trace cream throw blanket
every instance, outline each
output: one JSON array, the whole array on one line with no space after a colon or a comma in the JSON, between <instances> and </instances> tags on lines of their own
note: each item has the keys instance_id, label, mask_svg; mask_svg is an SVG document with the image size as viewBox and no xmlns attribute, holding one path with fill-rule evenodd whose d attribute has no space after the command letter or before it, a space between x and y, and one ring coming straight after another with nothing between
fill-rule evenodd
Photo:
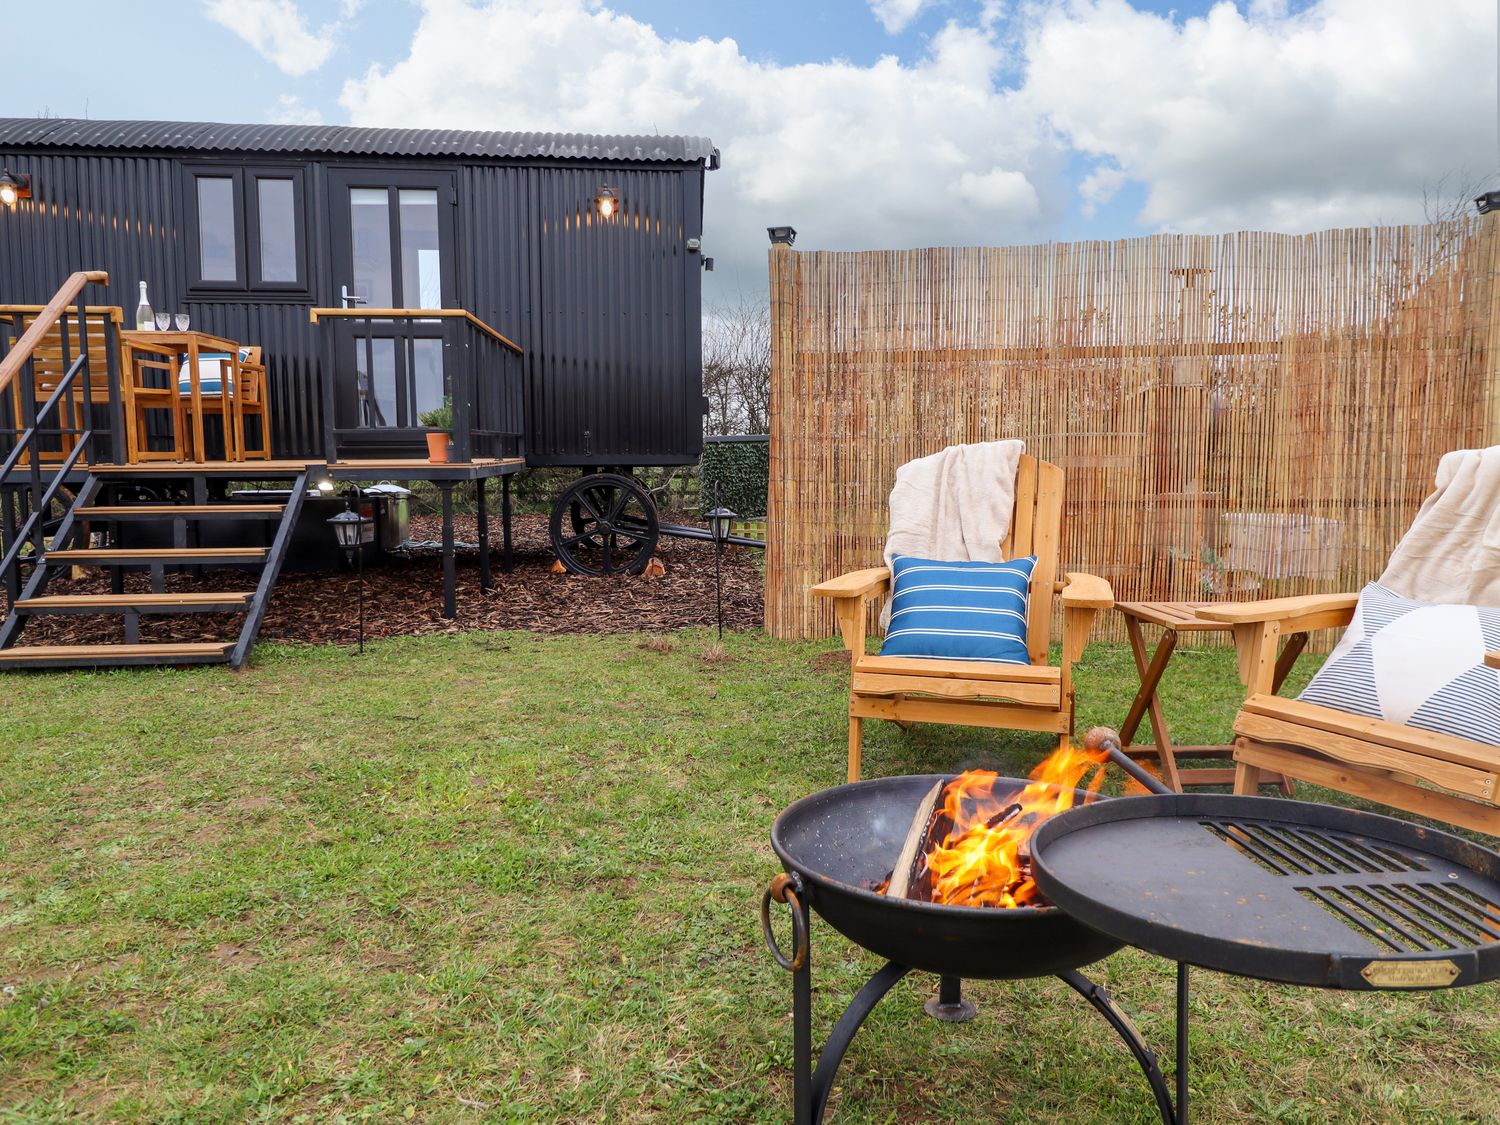
<instances>
[{"instance_id":1,"label":"cream throw blanket","mask_svg":"<svg viewBox=\"0 0 1500 1125\"><path fill-rule=\"evenodd\" d=\"M1016 474L1025 443L1017 440L951 446L939 452L899 466L889 501L890 526L883 559L888 568L896 555L951 561L1002 561L1000 548L1011 527ZM888 599L881 618L882 629L889 625L890 604Z\"/></svg>"},{"instance_id":2,"label":"cream throw blanket","mask_svg":"<svg viewBox=\"0 0 1500 1125\"><path fill-rule=\"evenodd\" d=\"M1477 450L1458 450L1442 456L1436 475L1435 490L1424 502L1407 533L1397 545L1378 583L1405 597L1440 604L1500 607L1500 446Z\"/></svg>"}]
</instances>

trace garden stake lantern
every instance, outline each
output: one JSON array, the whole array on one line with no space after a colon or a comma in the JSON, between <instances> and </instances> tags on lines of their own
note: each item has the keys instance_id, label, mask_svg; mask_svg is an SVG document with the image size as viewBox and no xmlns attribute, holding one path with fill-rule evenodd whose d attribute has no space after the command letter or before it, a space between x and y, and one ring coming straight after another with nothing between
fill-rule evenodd
<instances>
[{"instance_id":1,"label":"garden stake lantern","mask_svg":"<svg viewBox=\"0 0 1500 1125\"><path fill-rule=\"evenodd\" d=\"M721 575L721 560L730 532L731 523L736 517L736 513L720 505L707 513L712 538L715 545L715 566L718 636L722 640L723 632L722 584Z\"/></svg>"},{"instance_id":2,"label":"garden stake lantern","mask_svg":"<svg viewBox=\"0 0 1500 1125\"><path fill-rule=\"evenodd\" d=\"M356 569L358 588L358 652L363 655L364 635L364 595L361 542L364 527L373 521L353 510L347 499L345 510L330 518L327 522L333 528L339 547L343 550L346 561Z\"/></svg>"}]
</instances>

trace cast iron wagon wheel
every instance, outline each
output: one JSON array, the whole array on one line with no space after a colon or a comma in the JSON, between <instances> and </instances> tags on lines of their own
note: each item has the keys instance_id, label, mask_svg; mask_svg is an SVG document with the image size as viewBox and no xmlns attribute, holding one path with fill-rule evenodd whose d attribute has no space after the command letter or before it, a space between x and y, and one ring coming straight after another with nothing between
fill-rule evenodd
<instances>
[{"instance_id":1,"label":"cast iron wagon wheel","mask_svg":"<svg viewBox=\"0 0 1500 1125\"><path fill-rule=\"evenodd\" d=\"M555 501L550 518L550 539L557 556L570 572L589 575L639 574L645 567L655 550L659 534L658 512L648 492L635 480L619 474L591 474L572 483Z\"/></svg>"}]
</instances>

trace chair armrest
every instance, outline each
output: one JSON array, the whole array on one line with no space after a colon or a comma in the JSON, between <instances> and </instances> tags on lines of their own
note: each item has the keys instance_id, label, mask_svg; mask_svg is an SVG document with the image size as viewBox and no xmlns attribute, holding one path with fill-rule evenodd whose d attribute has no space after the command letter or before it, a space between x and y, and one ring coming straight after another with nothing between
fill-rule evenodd
<instances>
[{"instance_id":1,"label":"chair armrest","mask_svg":"<svg viewBox=\"0 0 1500 1125\"><path fill-rule=\"evenodd\" d=\"M1248 625L1274 622L1280 624L1282 632L1297 631L1347 622L1358 601L1357 592L1303 596L1206 606L1197 609L1196 615L1203 619L1233 625Z\"/></svg>"},{"instance_id":2,"label":"chair armrest","mask_svg":"<svg viewBox=\"0 0 1500 1125\"><path fill-rule=\"evenodd\" d=\"M1111 585L1108 581L1100 577L1084 573L1069 572L1066 576L1067 580L1061 594L1064 609L1077 608L1101 610L1111 609L1116 604Z\"/></svg>"},{"instance_id":3,"label":"chair armrest","mask_svg":"<svg viewBox=\"0 0 1500 1125\"><path fill-rule=\"evenodd\" d=\"M837 599L866 597L872 594L880 592L890 580L890 570L884 566L851 572L814 586L811 591L814 596L828 597Z\"/></svg>"}]
</instances>

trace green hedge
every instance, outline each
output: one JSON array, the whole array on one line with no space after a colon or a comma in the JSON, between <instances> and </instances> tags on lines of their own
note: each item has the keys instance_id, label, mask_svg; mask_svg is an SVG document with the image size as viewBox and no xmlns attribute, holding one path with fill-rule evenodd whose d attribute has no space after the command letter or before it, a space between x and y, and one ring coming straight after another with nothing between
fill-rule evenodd
<instances>
[{"instance_id":1,"label":"green hedge","mask_svg":"<svg viewBox=\"0 0 1500 1125\"><path fill-rule=\"evenodd\" d=\"M763 440L706 442L700 465L700 503L705 510L713 506L716 487L718 502L741 516L762 516L766 513L769 476L769 444Z\"/></svg>"}]
</instances>

